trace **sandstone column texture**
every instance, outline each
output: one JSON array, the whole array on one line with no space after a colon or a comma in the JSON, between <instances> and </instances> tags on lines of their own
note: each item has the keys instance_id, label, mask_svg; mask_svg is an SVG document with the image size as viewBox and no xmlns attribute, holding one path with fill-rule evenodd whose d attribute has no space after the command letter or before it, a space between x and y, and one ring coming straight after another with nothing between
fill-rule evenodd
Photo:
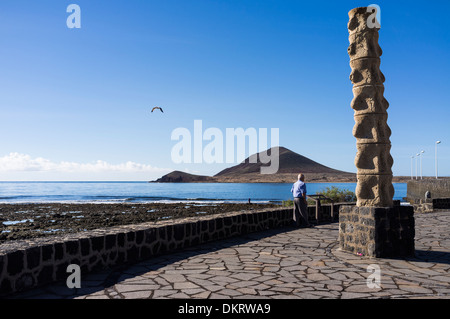
<instances>
[{"instance_id":1,"label":"sandstone column texture","mask_svg":"<svg viewBox=\"0 0 450 319\"><path fill-rule=\"evenodd\" d=\"M352 9L349 13L349 21L348 25L350 45L348 51L352 71L350 77L353 87L354 98L350 104L354 111L355 125L352 132L357 141L357 151L355 162L357 169L357 181L356 194L358 207L392 207L394 191L392 183L392 171L393 159L390 153L391 146L390 139L391 131L387 123L388 116L387 111L389 104L384 97L384 76L380 70L380 58L382 51L378 43L379 35L379 29L375 27L371 28L367 22L369 18L373 17L372 11L366 7Z\"/></svg>"}]
</instances>

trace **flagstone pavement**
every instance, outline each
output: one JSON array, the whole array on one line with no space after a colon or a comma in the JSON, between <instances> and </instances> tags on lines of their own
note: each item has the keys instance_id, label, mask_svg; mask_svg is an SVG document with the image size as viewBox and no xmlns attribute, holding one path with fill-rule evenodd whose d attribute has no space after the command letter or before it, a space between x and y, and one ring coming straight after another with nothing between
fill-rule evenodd
<instances>
[{"instance_id":1,"label":"flagstone pavement","mask_svg":"<svg viewBox=\"0 0 450 319\"><path fill-rule=\"evenodd\" d=\"M13 299L134 299L141 298L160 299L165 298L202 299L253 298L257 299L272 298L305 298L312 299L325 298L340 299L359 298L427 298L450 299L450 212L435 212L416 215L416 257L404 259L377 259L349 254L338 249L338 223L326 224L306 229L285 228L266 231L206 244L150 259L134 265L82 275L80 288L69 289L64 282L35 289L9 297ZM380 273L379 282L374 276Z\"/></svg>"}]
</instances>

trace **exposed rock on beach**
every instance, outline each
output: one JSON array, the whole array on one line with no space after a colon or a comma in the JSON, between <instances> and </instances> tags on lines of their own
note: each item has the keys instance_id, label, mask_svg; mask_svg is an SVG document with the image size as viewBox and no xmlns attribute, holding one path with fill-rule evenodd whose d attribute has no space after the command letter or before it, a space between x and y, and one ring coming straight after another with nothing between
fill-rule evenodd
<instances>
[{"instance_id":1,"label":"exposed rock on beach","mask_svg":"<svg viewBox=\"0 0 450 319\"><path fill-rule=\"evenodd\" d=\"M60 203L50 204L0 204L0 244L8 240L24 239L79 232L101 228L149 222L157 222L163 220L232 212L256 210L273 206L280 206L273 204L235 204L231 203L209 204L179 203L152 203L96 204L64 204Z\"/></svg>"}]
</instances>

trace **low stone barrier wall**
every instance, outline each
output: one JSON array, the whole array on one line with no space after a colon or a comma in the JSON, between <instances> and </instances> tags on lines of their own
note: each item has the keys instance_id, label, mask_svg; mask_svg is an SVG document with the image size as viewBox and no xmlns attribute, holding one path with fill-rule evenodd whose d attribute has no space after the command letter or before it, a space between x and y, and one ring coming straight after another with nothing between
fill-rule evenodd
<instances>
[{"instance_id":1,"label":"low stone barrier wall","mask_svg":"<svg viewBox=\"0 0 450 319\"><path fill-rule=\"evenodd\" d=\"M450 179L443 179L441 180L413 180L407 182L407 200L412 203L418 203L420 200L425 201L425 195L427 191L430 192L430 199L443 198L450 198Z\"/></svg>"},{"instance_id":2,"label":"low stone barrier wall","mask_svg":"<svg viewBox=\"0 0 450 319\"><path fill-rule=\"evenodd\" d=\"M0 296L22 291L56 281L66 280L71 273L67 273L67 268L71 263L80 266L82 275L92 271L147 259L160 254L212 241L259 231L290 225L292 221L292 208L274 208L255 212L243 212L229 213L161 222L122 226L60 236L56 236L26 240L13 241L0 245Z\"/></svg>"},{"instance_id":3,"label":"low stone barrier wall","mask_svg":"<svg viewBox=\"0 0 450 319\"><path fill-rule=\"evenodd\" d=\"M414 208L414 212L417 213L427 213L441 211L450 211L450 198L433 198L435 199L419 200L415 200L412 205Z\"/></svg>"},{"instance_id":4,"label":"low stone barrier wall","mask_svg":"<svg viewBox=\"0 0 450 319\"><path fill-rule=\"evenodd\" d=\"M433 210L450 210L450 198L435 198L432 200Z\"/></svg>"}]
</instances>

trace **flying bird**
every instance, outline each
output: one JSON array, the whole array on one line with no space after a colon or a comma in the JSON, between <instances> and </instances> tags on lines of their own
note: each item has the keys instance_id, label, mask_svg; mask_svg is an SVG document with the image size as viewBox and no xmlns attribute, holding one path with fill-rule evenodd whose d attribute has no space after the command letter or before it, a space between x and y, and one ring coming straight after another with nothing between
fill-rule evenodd
<instances>
[{"instance_id":1,"label":"flying bird","mask_svg":"<svg viewBox=\"0 0 450 319\"><path fill-rule=\"evenodd\" d=\"M154 107L151 112L152 112L156 109L158 109L163 113L164 113L161 107Z\"/></svg>"}]
</instances>

